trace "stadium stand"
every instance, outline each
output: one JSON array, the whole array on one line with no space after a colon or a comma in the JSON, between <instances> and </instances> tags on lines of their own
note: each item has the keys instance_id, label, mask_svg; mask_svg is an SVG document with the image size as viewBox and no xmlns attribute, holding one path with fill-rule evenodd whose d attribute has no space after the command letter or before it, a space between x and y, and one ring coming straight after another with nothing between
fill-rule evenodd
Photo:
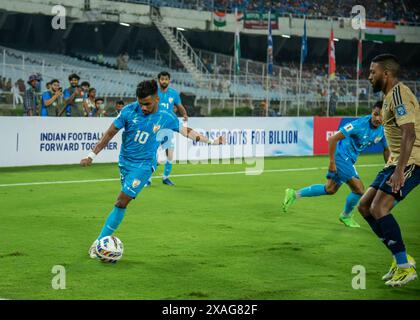
<instances>
[{"instance_id":1,"label":"stadium stand","mask_svg":"<svg viewBox=\"0 0 420 320\"><path fill-rule=\"evenodd\" d=\"M241 11L266 12L270 9L280 15L290 15L298 17L305 15L312 19L327 19L331 17L348 17L355 2L350 0L309 0L229 0L115 0L117 1L138 3L151 5L200 10L233 12L236 7ZM416 0L361 0L356 3L364 6L368 15L367 19L392 21L401 24L416 24L420 23L420 14L418 4Z\"/></svg>"}]
</instances>

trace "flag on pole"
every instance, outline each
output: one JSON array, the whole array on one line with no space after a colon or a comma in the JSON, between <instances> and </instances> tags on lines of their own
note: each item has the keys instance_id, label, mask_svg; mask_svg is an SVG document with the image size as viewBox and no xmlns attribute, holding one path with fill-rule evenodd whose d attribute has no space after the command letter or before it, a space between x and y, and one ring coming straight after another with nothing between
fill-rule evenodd
<instances>
[{"instance_id":1,"label":"flag on pole","mask_svg":"<svg viewBox=\"0 0 420 320\"><path fill-rule=\"evenodd\" d=\"M302 39L301 50L301 64L303 64L307 56L308 50L307 40L306 25L306 16L305 14L304 21L304 30Z\"/></svg>"},{"instance_id":2,"label":"flag on pole","mask_svg":"<svg viewBox=\"0 0 420 320\"><path fill-rule=\"evenodd\" d=\"M362 71L362 44L361 29L359 29L358 49L357 66L357 74L360 78Z\"/></svg>"},{"instance_id":3,"label":"flag on pole","mask_svg":"<svg viewBox=\"0 0 420 320\"><path fill-rule=\"evenodd\" d=\"M335 75L336 65L335 53L334 38L333 28L331 26L331 31L329 41L328 51L329 59L329 66L328 71L329 79L334 79Z\"/></svg>"},{"instance_id":4,"label":"flag on pole","mask_svg":"<svg viewBox=\"0 0 420 320\"><path fill-rule=\"evenodd\" d=\"M267 75L273 75L273 42L272 35L271 16L271 11L269 11L268 22L268 37L267 56Z\"/></svg>"},{"instance_id":5,"label":"flag on pole","mask_svg":"<svg viewBox=\"0 0 420 320\"><path fill-rule=\"evenodd\" d=\"M218 11L214 11L213 14L213 22L215 26L219 28L227 26L226 25L226 13L224 12Z\"/></svg>"},{"instance_id":6,"label":"flag on pole","mask_svg":"<svg viewBox=\"0 0 420 320\"><path fill-rule=\"evenodd\" d=\"M235 75L239 75L240 71L240 59L241 55L240 50L240 22L241 20L238 14L238 11L236 7L235 10L235 15L236 27L234 45L234 51L235 71Z\"/></svg>"}]
</instances>

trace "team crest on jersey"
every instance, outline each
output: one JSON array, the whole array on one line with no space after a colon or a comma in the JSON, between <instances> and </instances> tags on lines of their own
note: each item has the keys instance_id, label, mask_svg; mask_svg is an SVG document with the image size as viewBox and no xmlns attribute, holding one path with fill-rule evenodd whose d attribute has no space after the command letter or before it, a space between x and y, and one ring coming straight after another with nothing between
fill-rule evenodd
<instances>
[{"instance_id":1,"label":"team crest on jersey","mask_svg":"<svg viewBox=\"0 0 420 320\"><path fill-rule=\"evenodd\" d=\"M345 125L344 128L347 132L351 131L354 127L353 126L350 122L349 124Z\"/></svg>"},{"instance_id":2,"label":"team crest on jersey","mask_svg":"<svg viewBox=\"0 0 420 320\"><path fill-rule=\"evenodd\" d=\"M162 127L159 125L154 125L153 128L153 132L155 133Z\"/></svg>"},{"instance_id":3,"label":"team crest on jersey","mask_svg":"<svg viewBox=\"0 0 420 320\"><path fill-rule=\"evenodd\" d=\"M168 99L170 104L171 103L172 103L174 99L171 97Z\"/></svg>"},{"instance_id":4,"label":"team crest on jersey","mask_svg":"<svg viewBox=\"0 0 420 320\"><path fill-rule=\"evenodd\" d=\"M133 189L134 188L138 187L141 183L141 181L137 179L134 179L132 185Z\"/></svg>"},{"instance_id":5,"label":"team crest on jersey","mask_svg":"<svg viewBox=\"0 0 420 320\"><path fill-rule=\"evenodd\" d=\"M400 104L402 105L397 106L395 110L396 110L396 115L399 117L403 116L407 114L406 108L404 104Z\"/></svg>"},{"instance_id":6,"label":"team crest on jersey","mask_svg":"<svg viewBox=\"0 0 420 320\"><path fill-rule=\"evenodd\" d=\"M374 140L375 145L376 144L380 142L382 138L381 136L377 136Z\"/></svg>"}]
</instances>

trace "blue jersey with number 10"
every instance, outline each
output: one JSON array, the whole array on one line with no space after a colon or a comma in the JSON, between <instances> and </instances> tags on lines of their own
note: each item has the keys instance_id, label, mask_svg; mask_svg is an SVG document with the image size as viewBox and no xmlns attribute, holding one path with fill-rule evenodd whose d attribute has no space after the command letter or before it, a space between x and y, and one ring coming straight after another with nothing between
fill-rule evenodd
<instances>
[{"instance_id":1,"label":"blue jersey with number 10","mask_svg":"<svg viewBox=\"0 0 420 320\"><path fill-rule=\"evenodd\" d=\"M160 144L160 136L164 135L166 131L170 130L179 132L179 122L176 116L172 113L160 110L155 113L144 115L138 102L134 102L124 107L118 116L113 122L116 128L120 129L125 128L122 137L122 144L119 159L119 166L139 167L145 164L149 164L156 169L157 158L156 158L157 150Z\"/></svg>"},{"instance_id":2,"label":"blue jersey with number 10","mask_svg":"<svg viewBox=\"0 0 420 320\"><path fill-rule=\"evenodd\" d=\"M381 143L384 148L388 147L384 134L384 129L382 125L375 127L371 124L371 115L369 115L358 119L347 124L339 129L345 137L345 139L339 141L336 151L336 155L345 159L348 158L354 163L356 162L359 155L362 151L373 144Z\"/></svg>"},{"instance_id":3,"label":"blue jersey with number 10","mask_svg":"<svg viewBox=\"0 0 420 320\"><path fill-rule=\"evenodd\" d=\"M175 114L173 110L174 106L180 105L181 103L180 95L179 94L175 89L168 87L166 91L164 93L159 87L158 91L159 99L159 109L161 110L168 111L174 114Z\"/></svg>"}]
</instances>

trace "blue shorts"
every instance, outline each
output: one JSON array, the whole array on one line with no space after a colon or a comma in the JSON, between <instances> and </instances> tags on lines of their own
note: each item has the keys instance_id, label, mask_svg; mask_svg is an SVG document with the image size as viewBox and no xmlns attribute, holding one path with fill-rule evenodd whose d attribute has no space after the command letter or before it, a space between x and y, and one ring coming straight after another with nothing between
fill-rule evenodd
<instances>
[{"instance_id":1,"label":"blue shorts","mask_svg":"<svg viewBox=\"0 0 420 320\"><path fill-rule=\"evenodd\" d=\"M150 178L154 170L150 164L144 164L137 168L133 167L130 167L122 165L119 166L120 171L121 191L130 197L134 199L141 191Z\"/></svg>"},{"instance_id":2,"label":"blue shorts","mask_svg":"<svg viewBox=\"0 0 420 320\"><path fill-rule=\"evenodd\" d=\"M394 173L396 166L392 166L386 167L379 172L374 181L370 186L371 187L377 190L380 190L384 192L393 196L396 200L400 201L404 199L412 190L420 184L420 166L413 164L406 167L404 171L405 181L403 186L398 193L392 193L392 187L387 183L392 174Z\"/></svg>"},{"instance_id":3,"label":"blue shorts","mask_svg":"<svg viewBox=\"0 0 420 320\"><path fill-rule=\"evenodd\" d=\"M328 171L326 177L327 179L331 179L339 186L340 186L344 183L346 183L353 178L355 178L360 179L353 163L350 159L345 159L339 156L337 156L335 160L336 167L338 172L334 172Z\"/></svg>"}]
</instances>

